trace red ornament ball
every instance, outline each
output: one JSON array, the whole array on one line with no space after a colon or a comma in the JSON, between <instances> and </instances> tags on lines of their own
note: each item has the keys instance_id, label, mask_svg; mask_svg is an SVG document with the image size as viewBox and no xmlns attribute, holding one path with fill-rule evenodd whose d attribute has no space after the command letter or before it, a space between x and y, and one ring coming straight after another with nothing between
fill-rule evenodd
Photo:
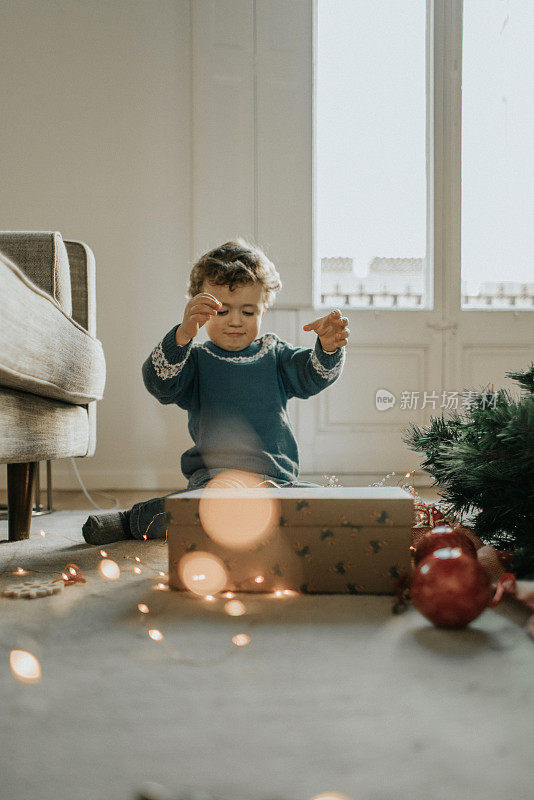
<instances>
[{"instance_id":1,"label":"red ornament ball","mask_svg":"<svg viewBox=\"0 0 534 800\"><path fill-rule=\"evenodd\" d=\"M469 536L460 529L454 529L447 525L439 525L428 532L422 535L414 545L414 553L413 558L415 567L436 549L444 547L458 547L468 553L475 558L477 551L475 546Z\"/></svg>"},{"instance_id":2,"label":"red ornament ball","mask_svg":"<svg viewBox=\"0 0 534 800\"><path fill-rule=\"evenodd\" d=\"M475 557L458 547L444 547L435 550L419 563L412 578L411 589L411 599L415 608L437 627L450 628L463 628L482 613L493 597L493 588L488 576Z\"/></svg>"}]
</instances>

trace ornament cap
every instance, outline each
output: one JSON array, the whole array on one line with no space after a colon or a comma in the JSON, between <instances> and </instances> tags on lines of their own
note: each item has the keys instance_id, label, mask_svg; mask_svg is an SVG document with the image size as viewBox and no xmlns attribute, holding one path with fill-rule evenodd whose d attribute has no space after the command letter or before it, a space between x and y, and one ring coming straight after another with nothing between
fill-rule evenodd
<instances>
[{"instance_id":1,"label":"ornament cap","mask_svg":"<svg viewBox=\"0 0 534 800\"><path fill-rule=\"evenodd\" d=\"M446 524L440 524L440 525L433 527L431 532L436 534L445 533L452 533L453 529L450 525Z\"/></svg>"}]
</instances>

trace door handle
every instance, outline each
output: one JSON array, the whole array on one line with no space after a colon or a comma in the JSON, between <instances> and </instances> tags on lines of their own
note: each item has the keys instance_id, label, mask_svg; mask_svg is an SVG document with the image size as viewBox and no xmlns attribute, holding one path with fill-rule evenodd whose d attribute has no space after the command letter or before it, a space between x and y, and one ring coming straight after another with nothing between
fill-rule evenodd
<instances>
[{"instance_id":1,"label":"door handle","mask_svg":"<svg viewBox=\"0 0 534 800\"><path fill-rule=\"evenodd\" d=\"M442 320L435 323L426 322L426 326L436 331L451 330L455 333L458 325L458 323L453 321L447 320Z\"/></svg>"}]
</instances>

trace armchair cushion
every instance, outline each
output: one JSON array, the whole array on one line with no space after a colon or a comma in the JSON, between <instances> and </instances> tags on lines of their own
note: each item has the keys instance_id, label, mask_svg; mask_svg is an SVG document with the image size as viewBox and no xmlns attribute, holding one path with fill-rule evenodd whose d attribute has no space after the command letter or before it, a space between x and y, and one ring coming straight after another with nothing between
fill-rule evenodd
<instances>
[{"instance_id":1,"label":"armchair cushion","mask_svg":"<svg viewBox=\"0 0 534 800\"><path fill-rule=\"evenodd\" d=\"M59 303L42 288L38 286L12 261L0 251L0 386L27 392L73 404L85 404L102 398L106 379L105 362L102 344L81 325L73 319Z\"/></svg>"},{"instance_id":2,"label":"armchair cushion","mask_svg":"<svg viewBox=\"0 0 534 800\"><path fill-rule=\"evenodd\" d=\"M68 457L80 457L93 455L94 451L88 451L88 445L91 441L90 420L86 408L79 405L73 405L23 392L7 389L0 387L0 461L7 464L51 460L55 460Z\"/></svg>"}]
</instances>

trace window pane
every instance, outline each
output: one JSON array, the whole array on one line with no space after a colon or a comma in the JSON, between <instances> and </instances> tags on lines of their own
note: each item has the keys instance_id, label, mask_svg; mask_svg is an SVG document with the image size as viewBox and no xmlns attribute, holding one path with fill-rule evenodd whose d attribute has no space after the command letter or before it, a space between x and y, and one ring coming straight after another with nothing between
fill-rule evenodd
<instances>
[{"instance_id":1,"label":"window pane","mask_svg":"<svg viewBox=\"0 0 534 800\"><path fill-rule=\"evenodd\" d=\"M316 116L315 183L317 261L321 271L321 296L325 305L346 304L356 307L416 308L426 306L426 159L425 0L318 0L315 112Z\"/></svg>"},{"instance_id":2,"label":"window pane","mask_svg":"<svg viewBox=\"0 0 534 800\"><path fill-rule=\"evenodd\" d=\"M516 0L512 3L499 0L464 0L463 27L462 132L462 307L496 309L517 308L534 309L534 268L532 262L534 251L534 158L533 154L534 130L534 5L531 0Z\"/></svg>"}]
</instances>

